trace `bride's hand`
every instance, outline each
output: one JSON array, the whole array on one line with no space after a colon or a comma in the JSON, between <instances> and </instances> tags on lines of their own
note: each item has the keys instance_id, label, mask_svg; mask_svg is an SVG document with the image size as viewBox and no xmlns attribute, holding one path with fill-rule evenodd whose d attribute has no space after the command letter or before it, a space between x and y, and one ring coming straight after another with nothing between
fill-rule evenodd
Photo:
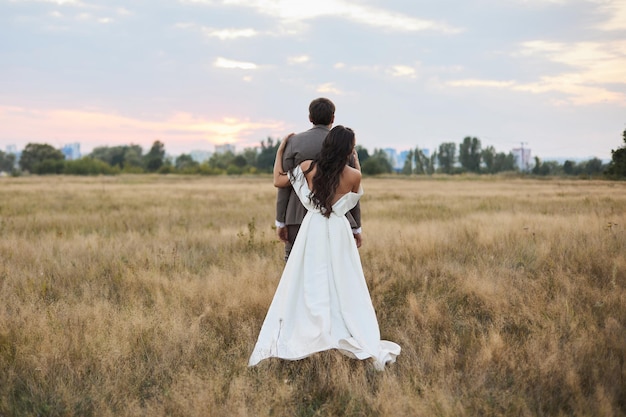
<instances>
[{"instance_id":1,"label":"bride's hand","mask_svg":"<svg viewBox=\"0 0 626 417\"><path fill-rule=\"evenodd\" d=\"M290 134L283 138L278 149L279 152L282 152L286 146L289 139L290 138L296 134L294 133L290 133Z\"/></svg>"},{"instance_id":2,"label":"bride's hand","mask_svg":"<svg viewBox=\"0 0 626 417\"><path fill-rule=\"evenodd\" d=\"M353 165L357 170L361 171L360 163L357 150L356 148L357 147L353 148L352 157Z\"/></svg>"}]
</instances>

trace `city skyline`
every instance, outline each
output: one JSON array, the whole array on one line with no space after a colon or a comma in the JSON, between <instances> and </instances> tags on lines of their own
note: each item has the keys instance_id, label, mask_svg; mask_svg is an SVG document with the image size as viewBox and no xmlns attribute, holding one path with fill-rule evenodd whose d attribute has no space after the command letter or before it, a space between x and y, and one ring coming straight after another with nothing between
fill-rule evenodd
<instances>
[{"instance_id":1,"label":"city skyline","mask_svg":"<svg viewBox=\"0 0 626 417\"><path fill-rule=\"evenodd\" d=\"M213 151L205 149L196 149L179 154L172 154L166 151L166 158L175 159L182 154L186 154L192 157L196 162L203 162L208 160L214 153L218 154L228 152L235 154L241 153L245 149L237 149L233 144L226 144L222 145L215 145ZM528 169L534 165L534 161L531 148L523 148L524 142L521 148L514 148L508 151L504 151L496 149L497 154L501 152L506 154L510 153L514 156L517 166L521 169ZM414 151L418 148L400 150L393 148L377 148L372 150L365 148L368 152L374 152L378 149L383 150L387 155L394 169L398 170L402 169L407 158L410 152ZM90 154L81 152L81 144L77 142L65 144L58 148L64 155L67 160L72 160L79 159ZM8 145L6 148L6 153L13 154L19 157L21 153L22 149L18 149L16 145ZM557 158L551 160L559 162L563 162L568 159L574 162L580 162L591 158ZM431 151L436 152L439 150L435 149L419 148L425 157L431 157ZM255 147L255 149L260 150L260 146ZM605 160L602 162L609 162L609 160ZM454 145L460 146L460 143ZM147 152L148 148L143 150Z\"/></svg>"},{"instance_id":2,"label":"city skyline","mask_svg":"<svg viewBox=\"0 0 626 417\"><path fill-rule=\"evenodd\" d=\"M550 158L543 158L539 155L533 154L527 142L520 142L520 147L514 147L508 150L495 149L497 153L503 152L504 154L512 153L516 159L518 166L526 165L528 167L534 164L534 157L536 156L542 161L552 161L563 162L567 160L575 162L580 162L596 158L596 156L582 157L571 157L557 156ZM171 158L175 158L183 154L189 155L195 160L199 162L209 159L213 153L219 153L228 150L234 153L242 152L245 148L238 149L236 145L230 144L217 144L213 145L213 150L205 149L193 149L175 154L167 151L167 144L164 144L166 149L166 155ZM371 149L365 148L368 152L373 152L377 149L382 149L387 153L392 163L395 161L394 168L402 168L407 153L418 148L418 146L407 149L385 148L375 148ZM79 151L81 147L79 142L74 142L56 146L56 148L62 151L67 158L69 152L72 155L86 156L95 148L91 148L88 152ZM22 149L18 149L15 144L10 144L5 146L5 152L11 154L19 155ZM438 147L434 149L426 148L419 148L424 152L425 156L429 157L431 152L436 152ZM77 144L79 150L68 151L64 149L73 147ZM610 162L611 158L599 158L605 163ZM113 146L134 145L131 143L126 144L112 145ZM260 141L259 145L249 147L261 149ZM150 147L142 148L146 153ZM99 145L103 147L107 147L110 145ZM75 156L67 159L77 159ZM454 143L458 146L462 142ZM281 138L271 138L276 140Z\"/></svg>"}]
</instances>

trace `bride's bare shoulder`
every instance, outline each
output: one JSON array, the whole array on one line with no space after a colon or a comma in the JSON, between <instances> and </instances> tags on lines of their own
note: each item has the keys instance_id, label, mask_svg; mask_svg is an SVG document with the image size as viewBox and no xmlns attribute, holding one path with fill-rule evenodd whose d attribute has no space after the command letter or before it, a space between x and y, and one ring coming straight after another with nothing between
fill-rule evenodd
<instances>
[{"instance_id":1,"label":"bride's bare shoulder","mask_svg":"<svg viewBox=\"0 0 626 417\"><path fill-rule=\"evenodd\" d=\"M306 160L301 163L300 166L301 169L304 174L308 184L309 188L312 188L312 180L316 172L316 168L314 165L312 168L313 161L311 160Z\"/></svg>"},{"instance_id":2,"label":"bride's bare shoulder","mask_svg":"<svg viewBox=\"0 0 626 417\"><path fill-rule=\"evenodd\" d=\"M362 176L361 171L347 165L344 169L343 174L345 175L350 179L356 180L360 181L360 180Z\"/></svg>"},{"instance_id":3,"label":"bride's bare shoulder","mask_svg":"<svg viewBox=\"0 0 626 417\"><path fill-rule=\"evenodd\" d=\"M360 186L361 180L361 172L356 169L346 165L342 173L342 179L343 187L346 191L358 192Z\"/></svg>"},{"instance_id":4,"label":"bride's bare shoulder","mask_svg":"<svg viewBox=\"0 0 626 417\"><path fill-rule=\"evenodd\" d=\"M313 161L311 160L304 160L300 165L301 168L303 172L305 172L310 169L311 165Z\"/></svg>"}]
</instances>

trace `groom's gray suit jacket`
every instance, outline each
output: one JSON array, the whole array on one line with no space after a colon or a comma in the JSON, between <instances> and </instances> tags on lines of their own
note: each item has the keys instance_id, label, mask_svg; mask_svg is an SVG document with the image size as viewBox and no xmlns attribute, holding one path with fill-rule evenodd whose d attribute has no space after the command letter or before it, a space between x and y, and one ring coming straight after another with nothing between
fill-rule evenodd
<instances>
[{"instance_id":1,"label":"groom's gray suit jacket","mask_svg":"<svg viewBox=\"0 0 626 417\"><path fill-rule=\"evenodd\" d=\"M284 151L283 160L283 170L286 171L290 170L304 161L313 159L317 156L321 149L323 140L329 132L328 127L323 125L315 125L314 127L304 132L292 136L289 140ZM285 188L279 188L277 196L277 209L276 220L283 222L287 225L300 225L307 211L301 203L293 188L290 186ZM346 215L353 229L361 227L360 203L356 203L358 204Z\"/></svg>"}]
</instances>

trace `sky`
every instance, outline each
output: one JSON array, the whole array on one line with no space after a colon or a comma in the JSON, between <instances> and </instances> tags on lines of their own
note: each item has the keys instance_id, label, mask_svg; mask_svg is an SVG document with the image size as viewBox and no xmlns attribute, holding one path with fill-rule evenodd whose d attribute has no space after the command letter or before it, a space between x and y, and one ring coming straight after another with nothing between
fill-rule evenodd
<instances>
[{"instance_id":1,"label":"sky","mask_svg":"<svg viewBox=\"0 0 626 417\"><path fill-rule=\"evenodd\" d=\"M79 141L83 155L98 146L139 144L147 151L155 140L163 142L168 153L174 155L197 150L213 151L218 144L235 144L237 151L260 145L261 141L309 129L308 104L316 97L327 97L336 104L335 123L353 128L359 144L369 150L391 147L400 151L418 147L433 151L443 142L461 143L465 136L478 137L483 147L492 146L500 153L524 146L543 160L554 158L611 158L611 150L623 146L622 133L626 128L626 0L228 0L0 0L0 151L13 144L20 150L28 143L47 143L57 147Z\"/></svg>"}]
</instances>

